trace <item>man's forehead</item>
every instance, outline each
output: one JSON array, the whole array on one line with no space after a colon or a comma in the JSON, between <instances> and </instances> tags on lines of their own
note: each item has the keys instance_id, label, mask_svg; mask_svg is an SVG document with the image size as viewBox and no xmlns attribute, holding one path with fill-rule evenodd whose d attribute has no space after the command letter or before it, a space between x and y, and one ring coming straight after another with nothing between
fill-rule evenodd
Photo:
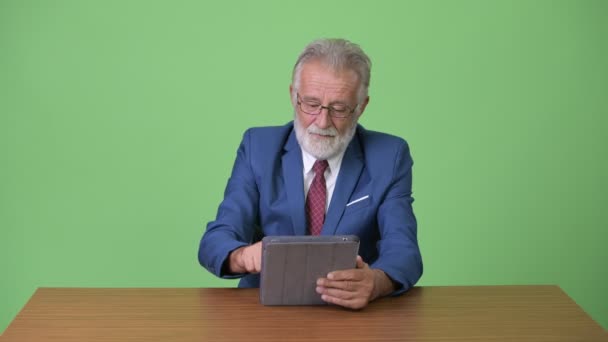
<instances>
[{"instance_id":1,"label":"man's forehead","mask_svg":"<svg viewBox=\"0 0 608 342\"><path fill-rule=\"evenodd\" d=\"M359 77L355 71L348 69L337 70L327 65L317 62L303 64L302 67L300 77L300 88L303 90L322 88L326 90L345 93L357 90L359 85Z\"/></svg>"},{"instance_id":2,"label":"man's forehead","mask_svg":"<svg viewBox=\"0 0 608 342\"><path fill-rule=\"evenodd\" d=\"M353 69L342 67L335 67L321 61L315 60L302 64L301 72L301 76L309 75L330 77L339 79L343 79L348 80L352 82L356 82L359 78L357 73Z\"/></svg>"}]
</instances>

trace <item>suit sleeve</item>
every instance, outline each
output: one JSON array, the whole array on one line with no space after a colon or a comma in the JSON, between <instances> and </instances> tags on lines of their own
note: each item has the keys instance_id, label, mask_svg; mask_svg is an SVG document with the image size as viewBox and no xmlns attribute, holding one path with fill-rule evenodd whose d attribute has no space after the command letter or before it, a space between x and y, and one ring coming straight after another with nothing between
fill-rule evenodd
<instances>
[{"instance_id":1,"label":"suit sleeve","mask_svg":"<svg viewBox=\"0 0 608 342\"><path fill-rule=\"evenodd\" d=\"M249 245L253 240L258 213L259 194L251 164L250 138L251 132L247 130L240 145L230 178L226 187L223 200L219 206L216 219L208 223L206 231L201 240L198 253L199 263L209 271L219 277L226 278L236 278L243 275L229 275L225 273L225 263L231 251L243 246Z\"/></svg>"},{"instance_id":2,"label":"suit sleeve","mask_svg":"<svg viewBox=\"0 0 608 342\"><path fill-rule=\"evenodd\" d=\"M393 172L393 176L384 200L380 205L377 214L377 220L379 228L380 238L377 244L379 258L370 266L384 271L398 286L393 295L401 294L413 286L421 277L423 270L422 261L417 239L417 223L412 207L413 200L412 196L412 167L413 163L407 144L404 140L396 155L396 162Z\"/></svg>"}]
</instances>

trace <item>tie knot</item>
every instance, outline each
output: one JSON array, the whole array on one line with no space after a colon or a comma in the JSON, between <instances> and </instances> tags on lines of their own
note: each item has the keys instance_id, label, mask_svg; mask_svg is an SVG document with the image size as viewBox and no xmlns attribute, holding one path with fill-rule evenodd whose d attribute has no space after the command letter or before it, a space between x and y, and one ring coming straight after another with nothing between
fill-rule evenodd
<instances>
[{"instance_id":1,"label":"tie knot","mask_svg":"<svg viewBox=\"0 0 608 342\"><path fill-rule=\"evenodd\" d=\"M313 166L313 170L315 173L315 175L323 174L327 168L328 167L328 163L327 160L316 160Z\"/></svg>"}]
</instances>

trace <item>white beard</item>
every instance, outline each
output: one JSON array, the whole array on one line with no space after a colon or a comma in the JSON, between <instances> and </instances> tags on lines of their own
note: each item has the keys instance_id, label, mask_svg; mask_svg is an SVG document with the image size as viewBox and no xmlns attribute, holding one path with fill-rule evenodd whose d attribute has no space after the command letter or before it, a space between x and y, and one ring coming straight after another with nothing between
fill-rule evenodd
<instances>
[{"instance_id":1,"label":"white beard","mask_svg":"<svg viewBox=\"0 0 608 342\"><path fill-rule=\"evenodd\" d=\"M352 139L356 130L357 120L353 121L352 125L344 135L339 135L335 127L331 127L326 129L321 129L313 123L307 128L302 127L297 115L294 116L294 127L296 134L297 141L304 150L318 160L326 160L336 156L345 150ZM326 136L322 138L315 135L317 134Z\"/></svg>"}]
</instances>

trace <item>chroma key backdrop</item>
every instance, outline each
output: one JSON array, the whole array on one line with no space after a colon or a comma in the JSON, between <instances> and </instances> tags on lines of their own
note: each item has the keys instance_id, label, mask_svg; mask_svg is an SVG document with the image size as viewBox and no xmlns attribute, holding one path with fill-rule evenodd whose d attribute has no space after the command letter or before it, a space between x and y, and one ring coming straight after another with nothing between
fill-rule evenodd
<instances>
[{"instance_id":1,"label":"chroma key backdrop","mask_svg":"<svg viewBox=\"0 0 608 342\"><path fill-rule=\"evenodd\" d=\"M308 42L320 37L342 37L360 44L373 60L369 105L360 122L368 129L392 133L408 140L414 161L413 178L414 203L425 270L419 285L557 284L604 328L608 328L608 99L608 1L581 0L345 1L236 0L232 1L0 0L0 331L4 330L38 287L199 287L236 286L236 282L216 279L197 263L197 245L208 221L214 218L244 130L251 126L282 125L293 118L288 91L294 59Z\"/></svg>"}]
</instances>

